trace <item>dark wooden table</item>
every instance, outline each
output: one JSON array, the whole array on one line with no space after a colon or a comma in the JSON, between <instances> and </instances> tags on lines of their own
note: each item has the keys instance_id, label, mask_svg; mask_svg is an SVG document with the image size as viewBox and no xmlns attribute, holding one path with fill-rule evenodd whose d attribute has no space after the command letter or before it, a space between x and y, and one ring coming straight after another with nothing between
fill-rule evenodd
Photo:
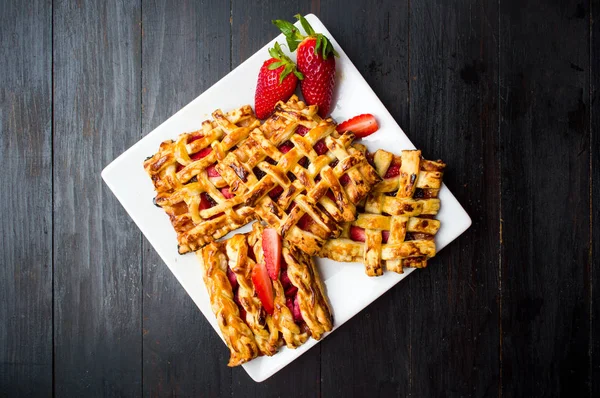
<instances>
[{"instance_id":1,"label":"dark wooden table","mask_svg":"<svg viewBox=\"0 0 600 398\"><path fill-rule=\"evenodd\" d=\"M595 103L600 77L600 1L447 0L361 1L177 1L10 1L0 4L0 179L0 395L5 396L282 396L441 396L600 396L600 312L598 302L600 236L600 111ZM254 383L243 370L226 368L228 350L101 180L100 171L109 162L255 52L278 33L269 20L290 17L297 12L314 13L320 17L418 148L431 158L442 158L450 165L444 180L473 218L473 227L431 261L429 268L414 273L309 352L264 383Z\"/></svg>"}]
</instances>

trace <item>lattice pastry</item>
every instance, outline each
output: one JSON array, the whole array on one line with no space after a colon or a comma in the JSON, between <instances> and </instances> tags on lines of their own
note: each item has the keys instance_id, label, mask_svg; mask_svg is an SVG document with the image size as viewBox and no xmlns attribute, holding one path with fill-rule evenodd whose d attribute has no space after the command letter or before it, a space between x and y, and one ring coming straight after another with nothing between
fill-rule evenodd
<instances>
[{"instance_id":1,"label":"lattice pastry","mask_svg":"<svg viewBox=\"0 0 600 398\"><path fill-rule=\"evenodd\" d=\"M268 279L272 286L274 295L272 315L268 313L260 298L252 276L254 268L264 263L264 253L262 242L263 227L258 222L253 224L252 232L245 234L239 234L224 242L213 242L197 252L213 311L217 318L220 329L231 352L229 366L236 366L246 362L260 355L274 355L282 343L293 349L302 344L311 336L318 340L324 333L332 329L332 317L316 267L311 257L283 241L282 256L282 268L279 278L275 280Z\"/></svg>"},{"instance_id":2,"label":"lattice pastry","mask_svg":"<svg viewBox=\"0 0 600 398\"><path fill-rule=\"evenodd\" d=\"M258 129L253 130L244 142L217 164L216 169L229 185L232 193L248 206L254 208L257 215L292 244L309 254L316 254L328 238L339 235L341 222L354 220L356 216L356 205L365 197L375 184L381 180L361 152L350 146L354 138L352 133L337 134L335 123L330 119L320 119L315 106L307 106L293 95L287 103L279 102L273 115Z\"/></svg>"},{"instance_id":3,"label":"lattice pastry","mask_svg":"<svg viewBox=\"0 0 600 398\"><path fill-rule=\"evenodd\" d=\"M382 150L373 153L371 160L383 181L376 185L364 203L364 211L360 212L356 220L345 224L339 238L329 240L320 252L320 256L343 262L363 262L368 276L382 275L384 267L390 271L402 273L404 267L425 268L428 259L434 256L436 252L434 237L440 226L440 222L434 218L440 207L438 196L442 181L445 164L440 161L431 161L423 159L419 150L402 151L401 157ZM356 149L364 151L364 147L355 144Z\"/></svg>"},{"instance_id":4,"label":"lattice pastry","mask_svg":"<svg viewBox=\"0 0 600 398\"><path fill-rule=\"evenodd\" d=\"M233 196L226 182L215 170L215 162L247 138L251 130L259 126L260 122L255 117L251 107L247 105L226 114L217 109L212 115L214 120L203 121L201 130L190 133L181 134L176 141L169 140L161 144L158 153L145 160L144 167L154 183L157 194L154 204L163 208L169 216L177 235L179 254L193 251L252 221L254 217L253 210L239 203L240 199Z\"/></svg>"}]
</instances>

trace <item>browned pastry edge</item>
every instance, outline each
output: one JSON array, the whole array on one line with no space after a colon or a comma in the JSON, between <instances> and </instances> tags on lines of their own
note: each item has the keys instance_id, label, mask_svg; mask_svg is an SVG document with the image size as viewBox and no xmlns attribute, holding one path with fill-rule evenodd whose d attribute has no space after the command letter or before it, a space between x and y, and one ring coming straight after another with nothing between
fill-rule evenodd
<instances>
[{"instance_id":1,"label":"browned pastry edge","mask_svg":"<svg viewBox=\"0 0 600 398\"><path fill-rule=\"evenodd\" d=\"M262 246L262 233L264 228L259 222L255 222L251 232L246 234L238 234L223 242L213 242L196 252L203 271L203 278L208 291L212 309L216 316L220 329L231 352L229 366L237 366L259 355L274 355L283 341L289 348L295 348L303 344L311 336L318 340L326 332L331 330L333 322L324 287L312 257L283 240L282 259L287 266L287 271L290 281L298 290L296 294L303 320L300 324L295 321L292 313L287 306L283 286L280 280L273 281L274 297L274 312L272 316L266 313L256 293L251 277L253 267L258 263L264 262L264 252ZM228 265L236 276L238 287L237 294L233 290L226 273Z\"/></svg>"},{"instance_id":2,"label":"browned pastry edge","mask_svg":"<svg viewBox=\"0 0 600 398\"><path fill-rule=\"evenodd\" d=\"M377 171L384 180L375 186L364 202L364 211L358 213L357 219L344 225L340 237L328 240L320 252L320 256L343 262L362 262L365 266L365 273L370 276L380 276L385 269L402 274L404 266L420 268L427 266L427 259L436 255L434 236L440 228L440 221L433 219L440 207L440 202L437 198L441 185L445 164L440 161L435 162L422 159L420 150L402 151L402 156L397 156L383 150L379 150L372 155L372 161ZM350 240L350 230L353 227L363 228L365 235L365 242ZM400 167L398 177L384 178L388 170L393 164ZM383 243L382 235L383 230L390 234L387 243ZM356 149L364 152L366 147L354 143Z\"/></svg>"}]
</instances>

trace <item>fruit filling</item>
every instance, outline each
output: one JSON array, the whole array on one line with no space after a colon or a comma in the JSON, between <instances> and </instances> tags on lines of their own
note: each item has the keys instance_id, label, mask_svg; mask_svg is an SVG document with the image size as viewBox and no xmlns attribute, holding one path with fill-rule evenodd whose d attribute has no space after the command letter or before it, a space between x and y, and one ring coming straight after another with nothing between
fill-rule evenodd
<instances>
[{"instance_id":1,"label":"fruit filling","mask_svg":"<svg viewBox=\"0 0 600 398\"><path fill-rule=\"evenodd\" d=\"M265 264L257 264L253 271L253 281L258 296L266 311L271 314L274 306L274 302L272 280L279 280L283 286L286 304L293 315L295 322L299 324L303 322L297 296L298 288L294 286L289 278L287 271L287 264L283 260L281 251L282 247L282 241L276 230L271 228L267 228L263 231L262 240L262 245L264 256ZM255 281L255 272L257 276Z\"/></svg>"}]
</instances>

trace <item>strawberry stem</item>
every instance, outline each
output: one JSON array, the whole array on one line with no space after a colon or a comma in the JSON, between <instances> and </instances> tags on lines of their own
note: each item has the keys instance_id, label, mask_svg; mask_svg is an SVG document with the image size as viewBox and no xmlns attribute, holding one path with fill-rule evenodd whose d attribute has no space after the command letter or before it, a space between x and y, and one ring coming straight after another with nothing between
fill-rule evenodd
<instances>
[{"instance_id":1,"label":"strawberry stem","mask_svg":"<svg viewBox=\"0 0 600 398\"><path fill-rule=\"evenodd\" d=\"M320 33L316 33L307 20L301 14L296 14L295 16L300 22L307 35L302 35L299 29L290 22L283 20L273 20L272 23L278 27L284 35L291 52L295 51L301 42L308 37L317 39L314 52L317 56L320 52L323 59L326 60L331 53L338 58L340 56L335 50L327 37Z\"/></svg>"},{"instance_id":2,"label":"strawberry stem","mask_svg":"<svg viewBox=\"0 0 600 398\"><path fill-rule=\"evenodd\" d=\"M278 60L278 62L271 63L268 67L269 70L274 70L284 65L284 69L279 78L279 83L281 84L285 78L291 73L294 73L299 80L303 80L304 76L297 70L296 65L291 59L284 54L278 42L275 42L274 47L268 50L271 57Z\"/></svg>"}]
</instances>

